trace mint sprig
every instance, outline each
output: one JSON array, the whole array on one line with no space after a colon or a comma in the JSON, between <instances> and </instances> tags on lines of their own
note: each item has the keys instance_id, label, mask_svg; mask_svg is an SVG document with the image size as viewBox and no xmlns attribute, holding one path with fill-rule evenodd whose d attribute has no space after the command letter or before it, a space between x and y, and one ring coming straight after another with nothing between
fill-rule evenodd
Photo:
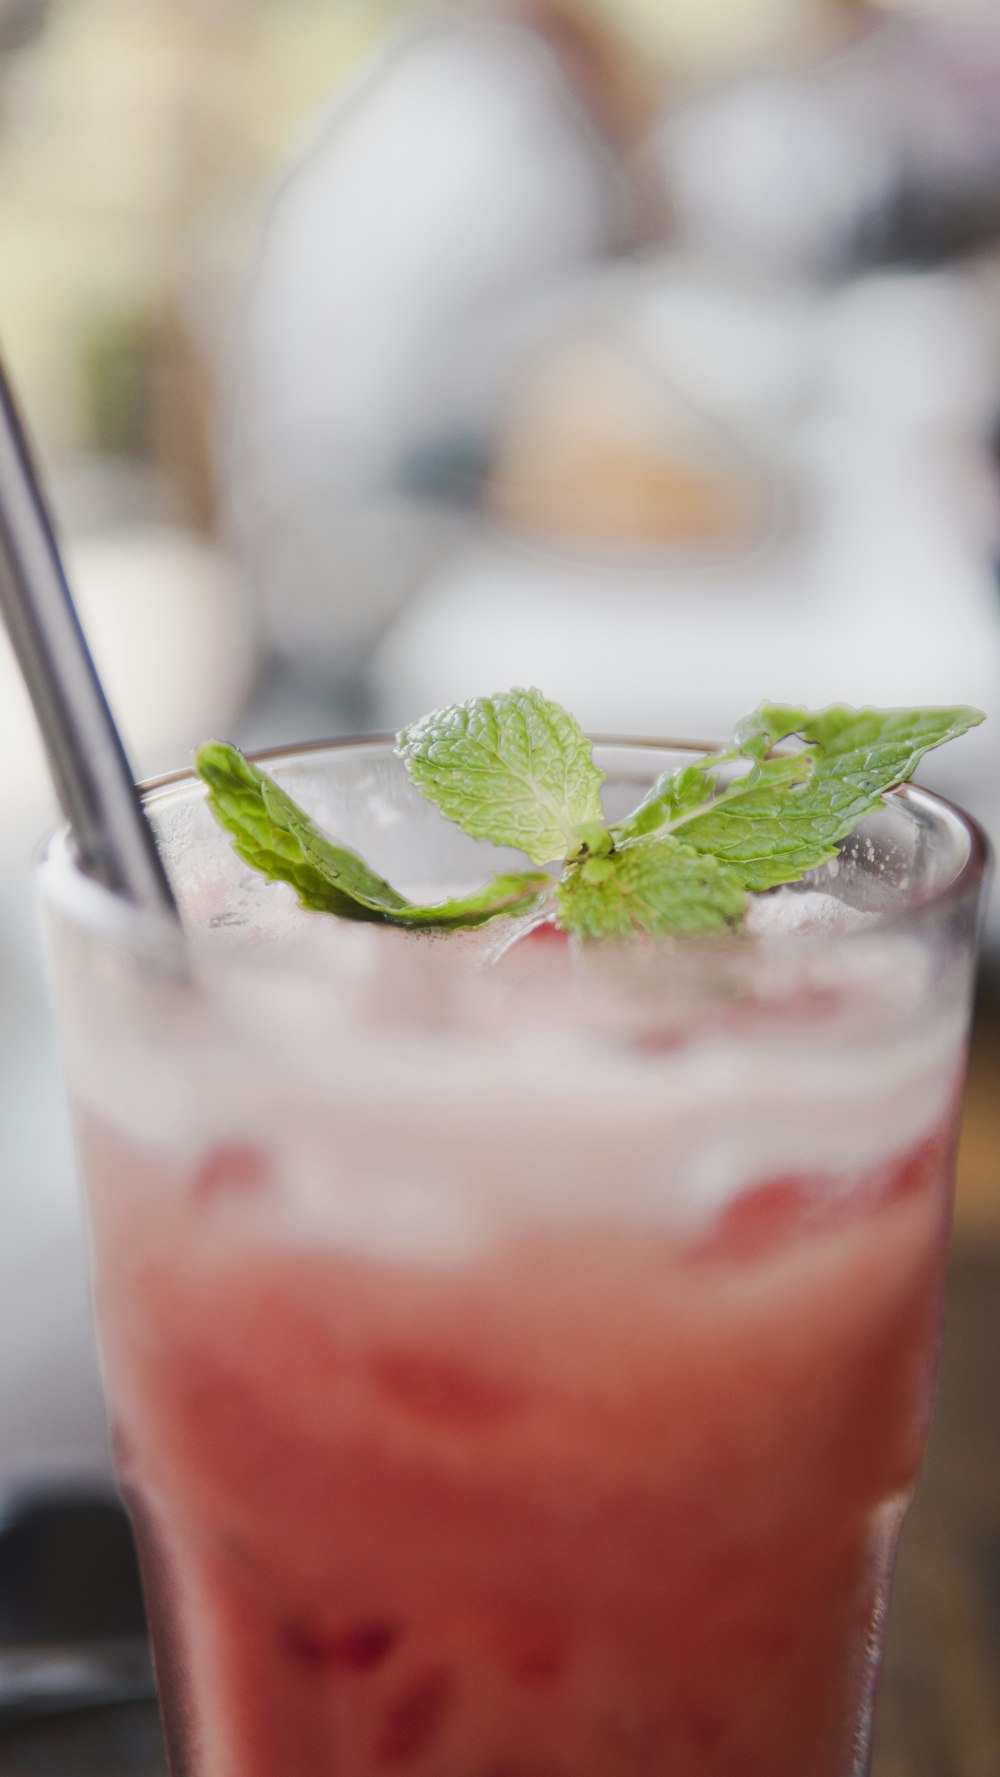
<instances>
[{"instance_id":1,"label":"mint sprig","mask_svg":"<svg viewBox=\"0 0 1000 1777\"><path fill-rule=\"evenodd\" d=\"M764 704L737 725L730 747L663 775L627 819L608 826L599 801L603 774L594 763L589 743L571 715L535 690L514 690L434 712L398 735L396 749L415 787L470 836L521 850L536 864L556 864L556 872L524 871L497 875L472 894L425 906L408 900L353 851L326 834L268 775L230 746L212 742L198 750L196 768L208 787L210 806L248 866L294 887L304 908L400 926L452 929L480 925L500 915L522 915L550 908L561 927L582 938L711 934L740 926L748 894L796 880L835 856L838 844L879 804L884 793L909 778L926 751L960 735L985 718L968 706L925 709L855 709L839 705L818 712L791 705ZM799 746L774 755L772 749L794 738Z\"/></svg>"},{"instance_id":2,"label":"mint sprig","mask_svg":"<svg viewBox=\"0 0 1000 1777\"><path fill-rule=\"evenodd\" d=\"M328 837L274 780L229 744L210 742L198 749L194 765L208 787L210 809L231 837L238 856L269 879L287 882L296 890L302 907L347 918L404 926L446 929L477 926L499 915L532 912L551 879L540 872L521 872L498 875L470 895L427 905L412 902L381 877L355 852Z\"/></svg>"}]
</instances>

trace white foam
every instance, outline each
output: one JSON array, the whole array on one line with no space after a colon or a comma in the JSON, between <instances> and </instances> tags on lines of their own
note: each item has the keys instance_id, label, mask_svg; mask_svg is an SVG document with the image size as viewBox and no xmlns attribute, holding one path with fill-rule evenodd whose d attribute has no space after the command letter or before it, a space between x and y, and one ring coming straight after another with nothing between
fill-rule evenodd
<instances>
[{"instance_id":1,"label":"white foam","mask_svg":"<svg viewBox=\"0 0 1000 1777\"><path fill-rule=\"evenodd\" d=\"M746 920L747 928L754 936L772 938L822 934L834 936L856 931L873 924L877 917L874 913L860 909L843 900L818 890L779 888L764 894L750 896Z\"/></svg>"},{"instance_id":2,"label":"white foam","mask_svg":"<svg viewBox=\"0 0 1000 1777\"><path fill-rule=\"evenodd\" d=\"M272 1237L331 1241L394 1258L455 1262L528 1223L635 1222L648 1227L705 1221L746 1187L778 1174L836 1174L843 1186L920 1139L945 1115L954 1093L965 1030L965 981L943 976L928 944L813 886L781 889L751 900L750 942L734 940L711 955L685 944L626 954L530 944L509 948L509 924L447 938L429 938L303 913L287 886L265 884L237 860L202 803L180 798L157 817L170 852L184 859L181 900L195 935L196 980L181 984L133 978L126 960L104 980L102 1029L95 1031L92 987L85 975L72 1065L75 1093L132 1141L154 1147L189 1174L213 1146L232 1140L257 1142L271 1153L280 1186L254 1208L234 1208L234 1232L251 1216L264 1217Z\"/></svg>"},{"instance_id":3,"label":"white foam","mask_svg":"<svg viewBox=\"0 0 1000 1777\"><path fill-rule=\"evenodd\" d=\"M458 980L404 934L339 926L338 966L318 995L316 974L272 966L222 971L170 1007L147 1005L145 1031L128 1015L96 1046L89 1034L74 1060L76 1091L133 1141L152 1146L190 1176L213 1146L234 1141L257 1143L271 1155L281 1187L257 1209L276 1237L334 1242L390 1258L457 1263L520 1227L608 1222L686 1226L708 1220L742 1190L777 1174L835 1174L843 1186L917 1141L943 1118L954 1093L964 1027L960 996L930 1002L930 981L892 941L871 952L862 938L840 1010L823 1020L779 1000L748 1028L722 1010L701 1029L694 1018L678 1046L658 1054L636 1046L625 999L608 1021L568 966L541 1018L511 1015ZM829 969L809 979L831 986Z\"/></svg>"}]
</instances>

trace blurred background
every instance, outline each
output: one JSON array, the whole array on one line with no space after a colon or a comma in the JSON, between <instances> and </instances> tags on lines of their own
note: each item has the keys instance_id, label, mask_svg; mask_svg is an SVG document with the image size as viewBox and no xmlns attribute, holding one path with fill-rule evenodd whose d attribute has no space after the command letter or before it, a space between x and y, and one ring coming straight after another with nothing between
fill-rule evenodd
<instances>
[{"instance_id":1,"label":"blurred background","mask_svg":"<svg viewBox=\"0 0 1000 1777\"><path fill-rule=\"evenodd\" d=\"M49 476L86 623L140 773L175 767L210 733L257 745L398 725L438 703L533 680L594 729L715 738L760 700L976 703L992 720L921 773L1000 831L1000 4L976 0L489 0L0 0L0 335ZM112 1508L73 1171L28 872L32 852L54 812L30 715L0 637L0 1161L5 1195L0 1254L0 1723L101 1693L140 1698L148 1689L133 1576ZM980 1620L1000 1611L1000 1461L996 1425L961 1359L966 1419L946 1391L925 1520L901 1583L915 1611L889 1667L883 1777L996 1777L1000 1727ZM1000 1334L1000 902L993 900L960 1175L955 1319L974 1354ZM159 1771L155 1726L128 1711L99 1731L68 1715L46 1753L19 1729L0 1741L0 1773ZM962 1722L912 1713L929 1680L944 1684L940 1640L964 1648ZM956 1505L960 1446L972 1478Z\"/></svg>"}]
</instances>

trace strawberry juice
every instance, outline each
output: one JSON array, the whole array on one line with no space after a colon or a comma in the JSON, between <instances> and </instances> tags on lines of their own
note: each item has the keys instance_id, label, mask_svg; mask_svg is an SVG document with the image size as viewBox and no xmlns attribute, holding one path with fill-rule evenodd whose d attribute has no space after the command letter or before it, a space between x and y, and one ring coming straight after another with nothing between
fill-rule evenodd
<instances>
[{"instance_id":1,"label":"strawberry juice","mask_svg":"<svg viewBox=\"0 0 1000 1777\"><path fill-rule=\"evenodd\" d=\"M908 791L824 880L764 899L750 940L599 955L505 930L430 940L299 913L290 894L251 883L184 784L153 802L194 939L195 966L178 972L146 931L116 932L56 849L45 864L93 1233L96 1301L121 1480L139 1532L173 1777L844 1777L865 1771L894 1548L926 1435L935 1361L969 988L973 891L968 828L934 799ZM349 841L376 850L463 845L440 869L474 876L485 848L444 839L377 748L291 759L284 779ZM610 782L653 777L661 759L622 749L609 758Z\"/></svg>"}]
</instances>

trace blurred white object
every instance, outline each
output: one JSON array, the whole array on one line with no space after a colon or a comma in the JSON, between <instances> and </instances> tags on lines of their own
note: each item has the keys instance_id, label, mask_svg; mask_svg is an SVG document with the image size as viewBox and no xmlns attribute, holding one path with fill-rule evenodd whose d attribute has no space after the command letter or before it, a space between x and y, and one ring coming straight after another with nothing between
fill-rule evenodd
<instances>
[{"instance_id":1,"label":"blurred white object","mask_svg":"<svg viewBox=\"0 0 1000 1777\"><path fill-rule=\"evenodd\" d=\"M235 720L247 693L251 670L251 629L245 597L229 561L217 548L177 526L138 524L69 542L65 554L81 617L111 703L140 777L184 762L193 744ZM47 769L34 717L5 635L0 631L0 756L20 763L0 779L0 831L34 819L40 828L55 810Z\"/></svg>"},{"instance_id":2,"label":"blurred white object","mask_svg":"<svg viewBox=\"0 0 1000 1777\"><path fill-rule=\"evenodd\" d=\"M841 254L858 217L884 208L893 192L893 156L876 119L857 108L849 128L843 100L816 81L762 78L744 83L723 96L701 101L667 115L656 141L682 233L696 247L781 267L826 264Z\"/></svg>"},{"instance_id":3,"label":"blurred white object","mask_svg":"<svg viewBox=\"0 0 1000 1777\"><path fill-rule=\"evenodd\" d=\"M43 977L40 936L29 869L32 850L56 813L40 740L5 637L0 633L0 756L7 762L0 784L0 1157L5 1187L3 1237L0 1247L0 1488L104 1474L108 1468L105 1433L87 1298L83 1240L65 1102ZM225 734L235 723L248 689L252 661L246 603L230 566L216 549L176 527L138 525L71 544L66 554L84 622L115 713L120 716L134 762L142 774L185 763L193 745L210 734Z\"/></svg>"},{"instance_id":4,"label":"blurred white object","mask_svg":"<svg viewBox=\"0 0 1000 1777\"><path fill-rule=\"evenodd\" d=\"M961 271L885 272L848 284L829 307L824 352L826 375L837 398L860 415L870 412L874 421L906 432L948 432L972 439L988 430L1000 401L1000 318L974 278L966 279Z\"/></svg>"},{"instance_id":5,"label":"blurred white object","mask_svg":"<svg viewBox=\"0 0 1000 1777\"><path fill-rule=\"evenodd\" d=\"M930 263L1000 236L1000 11L993 0L954 0L935 13L914 5L913 16L879 20L874 10L858 9L854 41L839 54L794 70L773 69L709 87L666 112L647 143L648 167L670 193L680 236L691 249L753 264L812 272L893 259Z\"/></svg>"},{"instance_id":6,"label":"blurred white object","mask_svg":"<svg viewBox=\"0 0 1000 1777\"><path fill-rule=\"evenodd\" d=\"M4 1186L4 1224L0 1255L0 1494L42 1482L92 1478L108 1471L105 1430L88 1304L84 1239L65 1097L42 973L37 912L27 875L28 830L2 827L5 867L0 883L0 1156ZM15 853L20 869L10 872L10 855Z\"/></svg>"},{"instance_id":7,"label":"blurred white object","mask_svg":"<svg viewBox=\"0 0 1000 1777\"><path fill-rule=\"evenodd\" d=\"M622 238L628 215L628 188L582 114L553 56L533 35L509 25L474 19L429 27L395 45L344 103L276 197L255 283L228 470L237 532L248 568L263 592L275 647L307 668L348 677L388 616L454 540L456 518L430 496L413 497L413 476L433 479L444 459L474 461L477 441L487 434L511 356L508 334L517 305L613 248Z\"/></svg>"}]
</instances>

